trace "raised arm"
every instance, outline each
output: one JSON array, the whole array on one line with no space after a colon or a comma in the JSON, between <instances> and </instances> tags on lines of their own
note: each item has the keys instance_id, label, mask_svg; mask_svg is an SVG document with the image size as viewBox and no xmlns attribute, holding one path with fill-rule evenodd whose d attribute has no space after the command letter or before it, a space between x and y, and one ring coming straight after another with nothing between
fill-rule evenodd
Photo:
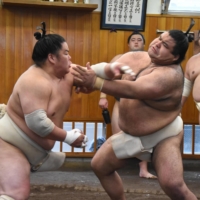
<instances>
[{"instance_id":1,"label":"raised arm","mask_svg":"<svg viewBox=\"0 0 200 200\"><path fill-rule=\"evenodd\" d=\"M171 87L166 87L165 76L166 73L170 73L170 68L161 69L157 68L150 73L144 76L139 77L136 81L118 80L106 80L96 76L94 72L89 74L88 71L84 70L80 68L76 68L75 71L78 73L74 76L77 80L81 80L79 84L89 88L93 88L97 90L99 90L107 94L124 98L137 99L148 99L146 100L154 99L165 98L169 97L172 92L173 88ZM175 76L167 76L172 78L167 80L166 80L168 84L168 81L173 81L174 77Z\"/></svg>"}]
</instances>

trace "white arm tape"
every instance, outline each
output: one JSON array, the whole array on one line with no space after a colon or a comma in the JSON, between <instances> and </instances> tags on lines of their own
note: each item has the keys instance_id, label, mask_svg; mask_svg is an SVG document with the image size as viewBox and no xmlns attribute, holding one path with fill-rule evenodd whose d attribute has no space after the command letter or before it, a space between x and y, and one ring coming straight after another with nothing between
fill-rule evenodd
<instances>
[{"instance_id":1,"label":"white arm tape","mask_svg":"<svg viewBox=\"0 0 200 200\"><path fill-rule=\"evenodd\" d=\"M74 129L70 131L67 131L67 134L65 139L66 140L62 141L70 145L82 134L81 130L77 129ZM84 134L84 139L82 143L81 147L84 147L88 144L86 144L88 140L87 136L85 135Z\"/></svg>"},{"instance_id":2,"label":"white arm tape","mask_svg":"<svg viewBox=\"0 0 200 200\"><path fill-rule=\"evenodd\" d=\"M184 78L184 85L183 92L182 96L188 97L190 95L190 91L191 91L193 85L191 81L186 78Z\"/></svg>"},{"instance_id":3,"label":"white arm tape","mask_svg":"<svg viewBox=\"0 0 200 200\"><path fill-rule=\"evenodd\" d=\"M126 66L122 66L120 69L122 73L129 74L132 76L135 75L135 74L132 69L128 66L124 65ZM115 62L113 62L110 66L111 70L114 71L115 67L121 63Z\"/></svg>"},{"instance_id":4,"label":"white arm tape","mask_svg":"<svg viewBox=\"0 0 200 200\"><path fill-rule=\"evenodd\" d=\"M67 131L67 134L65 139L64 142L70 145L71 144L81 135L81 130L77 129L74 129L70 131Z\"/></svg>"},{"instance_id":5,"label":"white arm tape","mask_svg":"<svg viewBox=\"0 0 200 200\"><path fill-rule=\"evenodd\" d=\"M43 109L39 109L29 114L26 114L25 116L25 120L26 124L30 130L31 130L38 135L42 137L44 137L51 133L53 130L55 126L53 122L48 118L46 113Z\"/></svg>"},{"instance_id":6,"label":"white arm tape","mask_svg":"<svg viewBox=\"0 0 200 200\"><path fill-rule=\"evenodd\" d=\"M99 63L91 66L91 68L95 73L98 77L100 77L104 79L109 79L105 73L104 69L107 63L105 62L101 62L103 63Z\"/></svg>"}]
</instances>

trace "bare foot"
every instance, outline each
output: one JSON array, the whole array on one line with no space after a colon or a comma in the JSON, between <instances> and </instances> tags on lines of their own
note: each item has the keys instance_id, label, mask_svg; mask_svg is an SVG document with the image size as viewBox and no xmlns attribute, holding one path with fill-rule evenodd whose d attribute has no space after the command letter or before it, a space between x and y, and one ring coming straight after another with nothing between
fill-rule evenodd
<instances>
[{"instance_id":1,"label":"bare foot","mask_svg":"<svg viewBox=\"0 0 200 200\"><path fill-rule=\"evenodd\" d=\"M139 177L143 178L156 179L157 179L157 176L154 175L148 172L147 166L147 162L145 161L141 161L139 164L140 168Z\"/></svg>"},{"instance_id":2,"label":"bare foot","mask_svg":"<svg viewBox=\"0 0 200 200\"><path fill-rule=\"evenodd\" d=\"M139 173L139 177L144 178L153 179L157 179L157 176L156 176L152 174L147 171L148 172L143 173L145 172L142 173L142 172Z\"/></svg>"}]
</instances>

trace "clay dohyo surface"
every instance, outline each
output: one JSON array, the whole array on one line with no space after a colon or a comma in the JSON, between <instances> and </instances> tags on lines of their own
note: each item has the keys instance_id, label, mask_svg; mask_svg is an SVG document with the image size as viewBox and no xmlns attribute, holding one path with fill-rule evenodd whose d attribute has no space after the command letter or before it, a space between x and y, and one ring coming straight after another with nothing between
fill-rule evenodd
<instances>
[{"instance_id":1,"label":"clay dohyo surface","mask_svg":"<svg viewBox=\"0 0 200 200\"><path fill-rule=\"evenodd\" d=\"M110 199L107 194L103 191L93 191L85 189L86 190L82 190L71 188L61 188L49 187L47 188L42 186L39 188L35 188L31 189L31 192L29 200L110 200ZM127 200L144 200L148 199L149 200L169 200L169 199L166 195L160 194L144 194L132 193L126 192L125 194Z\"/></svg>"}]
</instances>

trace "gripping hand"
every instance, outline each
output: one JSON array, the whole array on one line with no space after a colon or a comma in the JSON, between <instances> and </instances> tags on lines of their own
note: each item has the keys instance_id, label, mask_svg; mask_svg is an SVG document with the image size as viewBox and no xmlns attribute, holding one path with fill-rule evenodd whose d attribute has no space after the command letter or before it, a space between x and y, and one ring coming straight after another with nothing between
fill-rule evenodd
<instances>
[{"instance_id":1,"label":"gripping hand","mask_svg":"<svg viewBox=\"0 0 200 200\"><path fill-rule=\"evenodd\" d=\"M132 76L135 76L135 74L132 69L128 66L124 65L121 63L117 62L113 62L110 66L111 69L115 75L122 74L128 74Z\"/></svg>"},{"instance_id":2,"label":"gripping hand","mask_svg":"<svg viewBox=\"0 0 200 200\"><path fill-rule=\"evenodd\" d=\"M74 129L70 131L67 131L67 134L65 139L64 142L72 146L76 147L80 147L82 148L86 146L88 144L86 144L88 140L87 136L83 134L81 130L77 129Z\"/></svg>"}]
</instances>

